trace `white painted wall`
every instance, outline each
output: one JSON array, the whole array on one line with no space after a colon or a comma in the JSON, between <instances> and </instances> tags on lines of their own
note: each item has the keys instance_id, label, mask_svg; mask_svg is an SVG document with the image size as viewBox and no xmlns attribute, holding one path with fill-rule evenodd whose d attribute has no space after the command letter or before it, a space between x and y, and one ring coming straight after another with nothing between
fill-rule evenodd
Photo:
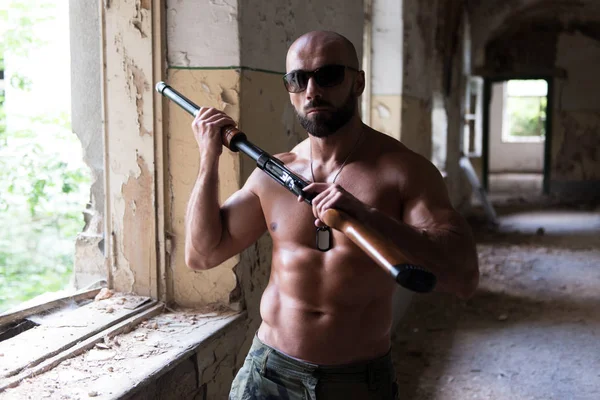
<instances>
[{"instance_id":1,"label":"white painted wall","mask_svg":"<svg viewBox=\"0 0 600 400\"><path fill-rule=\"evenodd\" d=\"M543 173L543 168L544 146L544 142L534 143L506 143L502 142L503 121L506 87L506 83L497 83L492 86L492 95L490 107L490 147L489 172L528 172Z\"/></svg>"},{"instance_id":2,"label":"white painted wall","mask_svg":"<svg viewBox=\"0 0 600 400\"><path fill-rule=\"evenodd\" d=\"M288 48L297 37L311 30L332 30L344 35L355 45L360 60L362 56L362 39L363 9L362 2L347 2L343 0L301 0L267 1L258 2L253 0L197 0L191 1L167 0L167 17L168 65L180 67L216 67L241 66L280 72L285 72L285 58Z\"/></svg>"},{"instance_id":3,"label":"white painted wall","mask_svg":"<svg viewBox=\"0 0 600 400\"><path fill-rule=\"evenodd\" d=\"M281 0L273 1L239 0L238 4L240 27L241 62L243 66L279 72L285 71L285 60L288 49L295 39L305 33L315 30L325 30L334 31L348 38L354 45L357 51L359 61L362 60L363 28L363 1L329 0Z\"/></svg>"},{"instance_id":4,"label":"white painted wall","mask_svg":"<svg viewBox=\"0 0 600 400\"><path fill-rule=\"evenodd\" d=\"M196 0L192 1L166 0L167 11L166 18L168 66L191 67L240 66L240 47L238 23L238 0Z\"/></svg>"},{"instance_id":5,"label":"white painted wall","mask_svg":"<svg viewBox=\"0 0 600 400\"><path fill-rule=\"evenodd\" d=\"M403 69L403 31L404 27L402 17L402 12L403 2L396 0L373 0L372 17L372 63L371 67L372 73L372 95L400 95L402 91Z\"/></svg>"},{"instance_id":6,"label":"white painted wall","mask_svg":"<svg viewBox=\"0 0 600 400\"><path fill-rule=\"evenodd\" d=\"M600 79L598 79L598 67L600 63L600 42L580 33L564 33L559 36L557 44L557 51L556 66L567 71L567 80L555 79L557 100L554 104L558 110L567 111L596 111L600 109Z\"/></svg>"}]
</instances>

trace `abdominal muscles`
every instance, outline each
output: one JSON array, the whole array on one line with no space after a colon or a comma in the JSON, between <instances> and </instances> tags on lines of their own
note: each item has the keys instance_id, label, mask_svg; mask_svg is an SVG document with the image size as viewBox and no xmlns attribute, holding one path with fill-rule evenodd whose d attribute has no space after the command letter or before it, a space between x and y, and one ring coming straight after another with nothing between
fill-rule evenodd
<instances>
[{"instance_id":1,"label":"abdominal muscles","mask_svg":"<svg viewBox=\"0 0 600 400\"><path fill-rule=\"evenodd\" d=\"M279 245L274 248L270 281L262 297L260 309L263 322L259 331L259 338L273 347L291 356L319 364L343 364L376 358L388 352L390 344L391 300L395 285L393 279L354 246L343 243L326 252L295 245L285 246Z\"/></svg>"}]
</instances>

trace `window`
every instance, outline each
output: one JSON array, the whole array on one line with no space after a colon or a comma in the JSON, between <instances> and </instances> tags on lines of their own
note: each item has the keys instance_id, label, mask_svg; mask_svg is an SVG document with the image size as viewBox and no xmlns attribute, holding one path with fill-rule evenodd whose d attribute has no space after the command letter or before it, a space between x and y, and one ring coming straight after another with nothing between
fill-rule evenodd
<instances>
[{"instance_id":1,"label":"window","mask_svg":"<svg viewBox=\"0 0 600 400\"><path fill-rule=\"evenodd\" d=\"M84 227L83 212L89 199L90 181L88 170L82 160L81 144L71 130L69 20L68 2L61 0L12 0L2 4L0 12L0 69L4 70L5 83L0 89L0 204L0 313L38 295L65 289L72 279L76 236Z\"/></svg>"},{"instance_id":2,"label":"window","mask_svg":"<svg viewBox=\"0 0 600 400\"><path fill-rule=\"evenodd\" d=\"M544 141L545 135L545 128L548 86L546 80L510 80L507 83L502 140L504 142L539 142Z\"/></svg>"},{"instance_id":3,"label":"window","mask_svg":"<svg viewBox=\"0 0 600 400\"><path fill-rule=\"evenodd\" d=\"M481 156L482 152L482 104L483 82L482 78L473 76L469 78L466 87L464 124L463 145L463 151L465 155L473 157Z\"/></svg>"}]
</instances>

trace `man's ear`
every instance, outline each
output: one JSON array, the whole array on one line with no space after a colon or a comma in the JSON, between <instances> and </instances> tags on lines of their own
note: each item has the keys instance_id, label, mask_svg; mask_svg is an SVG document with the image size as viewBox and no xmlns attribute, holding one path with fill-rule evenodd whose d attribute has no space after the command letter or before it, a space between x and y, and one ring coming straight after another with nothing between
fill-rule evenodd
<instances>
[{"instance_id":1,"label":"man's ear","mask_svg":"<svg viewBox=\"0 0 600 400\"><path fill-rule=\"evenodd\" d=\"M358 97L362 95L364 91L365 87L365 74L363 70L357 72L356 80L355 83L354 88L356 96Z\"/></svg>"}]
</instances>

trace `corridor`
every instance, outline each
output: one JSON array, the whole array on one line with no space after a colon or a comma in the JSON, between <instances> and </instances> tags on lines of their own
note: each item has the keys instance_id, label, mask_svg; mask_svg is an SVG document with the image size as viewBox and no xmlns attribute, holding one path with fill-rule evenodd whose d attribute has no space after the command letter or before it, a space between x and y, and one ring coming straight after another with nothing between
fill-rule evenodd
<instances>
[{"instance_id":1,"label":"corridor","mask_svg":"<svg viewBox=\"0 0 600 400\"><path fill-rule=\"evenodd\" d=\"M394 339L395 359L401 398L414 399L459 400L467 399L592 400L600 398L600 353L597 348L600 337L600 315L597 310L600 298L597 288L600 283L600 208L582 207L573 208L556 206L532 210L533 204L497 208L500 228L492 230L472 218L480 260L481 280L476 296L464 302L443 294L415 297Z\"/></svg>"}]
</instances>

